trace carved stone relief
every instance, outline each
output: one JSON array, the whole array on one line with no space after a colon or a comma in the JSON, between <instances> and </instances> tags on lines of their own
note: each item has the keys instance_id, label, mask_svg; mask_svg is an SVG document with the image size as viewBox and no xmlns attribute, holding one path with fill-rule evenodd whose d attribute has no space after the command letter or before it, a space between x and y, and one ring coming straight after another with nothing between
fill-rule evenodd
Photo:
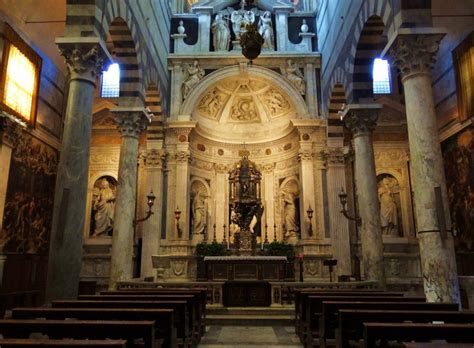
<instances>
[{"instance_id":1,"label":"carved stone relief","mask_svg":"<svg viewBox=\"0 0 474 348\"><path fill-rule=\"evenodd\" d=\"M250 97L241 97L235 99L233 105L231 109L230 118L233 122L260 122L260 118L254 100Z\"/></svg>"}]
</instances>

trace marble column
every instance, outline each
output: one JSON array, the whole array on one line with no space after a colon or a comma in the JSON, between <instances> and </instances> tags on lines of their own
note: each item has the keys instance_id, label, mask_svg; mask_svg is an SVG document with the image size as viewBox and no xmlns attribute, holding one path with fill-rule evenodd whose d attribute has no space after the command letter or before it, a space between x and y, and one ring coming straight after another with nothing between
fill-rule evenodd
<instances>
[{"instance_id":1,"label":"marble column","mask_svg":"<svg viewBox=\"0 0 474 348\"><path fill-rule=\"evenodd\" d=\"M343 119L346 126L352 131L354 140L355 160L355 178L357 190L357 197L359 212L361 220L360 237L361 235L362 256L365 279L378 281L381 288L385 288L385 281L383 257L383 247L380 218L380 209L378 196L374 152L372 138L372 133L375 128L378 115L382 107L380 104L351 104L346 106L343 113Z\"/></svg>"},{"instance_id":2,"label":"marble column","mask_svg":"<svg viewBox=\"0 0 474 348\"><path fill-rule=\"evenodd\" d=\"M92 121L92 109L94 97L96 79L101 71L104 62L104 58L109 57L106 48L99 38L59 38L55 41L59 47L61 54L65 59L69 74L69 83L67 104L65 114L62 144L56 182L48 267L48 276L46 290L46 297L47 301L73 299L77 298L79 280L82 261L83 235L86 210L90 144Z\"/></svg>"},{"instance_id":3,"label":"marble column","mask_svg":"<svg viewBox=\"0 0 474 348\"><path fill-rule=\"evenodd\" d=\"M152 255L157 255L159 251L163 219L162 211L163 197L163 171L166 165L166 151L160 146L147 149L145 164L146 178L145 189L147 193L153 191L156 197L155 203L151 210L155 213L147 221L143 223L143 239L142 250L141 273L141 277L149 277L154 276L156 272L152 264Z\"/></svg>"},{"instance_id":4,"label":"marble column","mask_svg":"<svg viewBox=\"0 0 474 348\"><path fill-rule=\"evenodd\" d=\"M148 114L143 107L119 107L112 110L122 139L119 160L117 192L115 204L113 231L112 253L111 260L109 284L109 289L115 289L117 281L129 280L133 278L133 270L134 222L135 216L137 181L137 169L139 138L141 133L143 132L150 121Z\"/></svg>"},{"instance_id":5,"label":"marble column","mask_svg":"<svg viewBox=\"0 0 474 348\"><path fill-rule=\"evenodd\" d=\"M445 34L441 31L433 28L418 28L414 29L400 29L394 35L384 51L393 59L393 65L400 69L404 88L409 140L411 174L414 193L414 201L420 252L425 294L429 302L460 302L459 286L452 235L448 233L447 238L443 238L440 232L443 216L448 232L451 227L444 169L439 137L432 86L431 68L436 60L439 44ZM437 210L437 202L435 190L438 186L441 190L443 211Z\"/></svg>"}]
</instances>

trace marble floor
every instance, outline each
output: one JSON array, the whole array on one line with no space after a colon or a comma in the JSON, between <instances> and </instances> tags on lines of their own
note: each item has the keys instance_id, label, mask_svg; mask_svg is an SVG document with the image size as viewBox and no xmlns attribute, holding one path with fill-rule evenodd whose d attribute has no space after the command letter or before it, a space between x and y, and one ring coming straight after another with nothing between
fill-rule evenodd
<instances>
[{"instance_id":1,"label":"marble floor","mask_svg":"<svg viewBox=\"0 0 474 348\"><path fill-rule=\"evenodd\" d=\"M294 327L276 326L220 326L215 325L206 327L206 333L198 347L201 348L232 348L241 347L256 348L264 346L268 348L280 348L284 347L291 348L296 348L303 347L300 343L298 338L295 334Z\"/></svg>"}]
</instances>

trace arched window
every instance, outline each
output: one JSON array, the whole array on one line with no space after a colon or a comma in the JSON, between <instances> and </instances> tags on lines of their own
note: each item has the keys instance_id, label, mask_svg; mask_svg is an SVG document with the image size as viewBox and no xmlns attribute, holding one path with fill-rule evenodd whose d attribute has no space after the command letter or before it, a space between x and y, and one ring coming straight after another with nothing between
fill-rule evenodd
<instances>
[{"instance_id":1,"label":"arched window","mask_svg":"<svg viewBox=\"0 0 474 348\"><path fill-rule=\"evenodd\" d=\"M373 72L373 94L391 94L390 73L390 66L386 60L378 58L374 59Z\"/></svg>"},{"instance_id":2,"label":"arched window","mask_svg":"<svg viewBox=\"0 0 474 348\"><path fill-rule=\"evenodd\" d=\"M119 97L120 89L120 68L118 64L114 63L109 66L108 70L104 72L102 76L101 93L101 98L108 98Z\"/></svg>"}]
</instances>

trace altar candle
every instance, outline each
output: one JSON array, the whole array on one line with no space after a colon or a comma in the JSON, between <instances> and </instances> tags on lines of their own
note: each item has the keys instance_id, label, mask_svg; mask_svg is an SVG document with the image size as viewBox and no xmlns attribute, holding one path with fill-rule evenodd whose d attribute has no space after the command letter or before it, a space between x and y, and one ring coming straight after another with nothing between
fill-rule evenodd
<instances>
[{"instance_id":1,"label":"altar candle","mask_svg":"<svg viewBox=\"0 0 474 348\"><path fill-rule=\"evenodd\" d=\"M216 199L214 199L214 223L215 225L217 221L216 216L216 205L217 207L216 203Z\"/></svg>"}]
</instances>

